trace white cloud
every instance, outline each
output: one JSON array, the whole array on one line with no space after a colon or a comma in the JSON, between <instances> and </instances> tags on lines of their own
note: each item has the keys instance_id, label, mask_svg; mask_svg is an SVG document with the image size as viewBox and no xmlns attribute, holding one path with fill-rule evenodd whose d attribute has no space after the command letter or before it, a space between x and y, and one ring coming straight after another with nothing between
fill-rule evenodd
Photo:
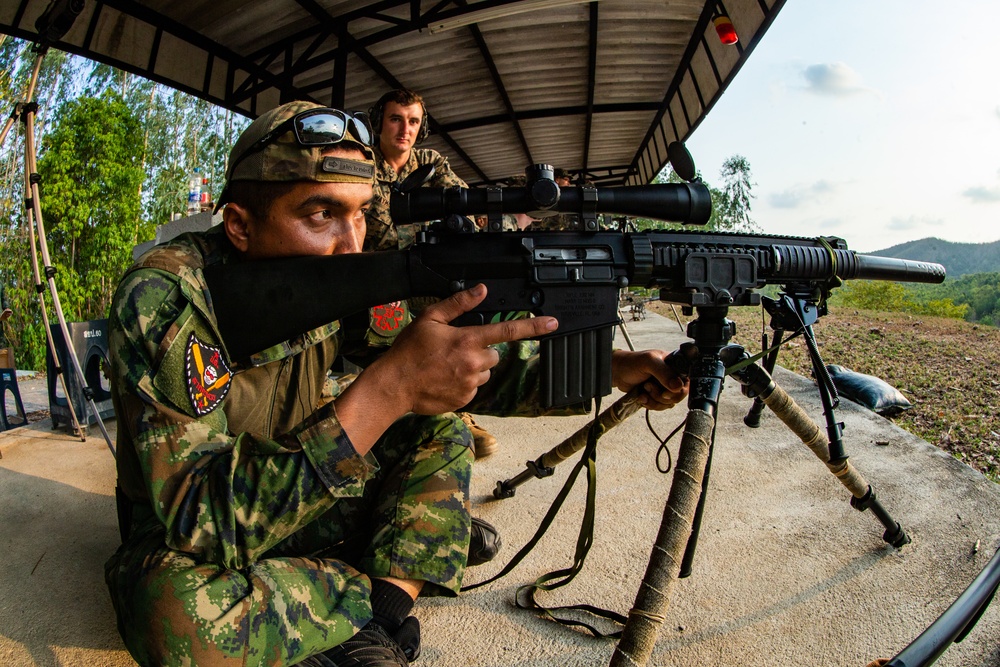
<instances>
[{"instance_id":1,"label":"white cloud","mask_svg":"<svg viewBox=\"0 0 1000 667\"><path fill-rule=\"evenodd\" d=\"M820 220L818 227L824 231L836 231L847 227L846 221L844 219L837 217L831 217Z\"/></svg>"},{"instance_id":2,"label":"white cloud","mask_svg":"<svg viewBox=\"0 0 1000 667\"><path fill-rule=\"evenodd\" d=\"M906 232L914 230L938 227L945 225L942 219L912 215L907 217L894 216L890 221L887 228L892 231Z\"/></svg>"},{"instance_id":3,"label":"white cloud","mask_svg":"<svg viewBox=\"0 0 1000 667\"><path fill-rule=\"evenodd\" d=\"M815 94L840 97L866 93L878 95L877 91L863 84L861 75L843 62L833 62L810 65L802 72L806 82L806 91Z\"/></svg>"},{"instance_id":4,"label":"white cloud","mask_svg":"<svg viewBox=\"0 0 1000 667\"><path fill-rule=\"evenodd\" d=\"M768 202L776 208L792 209L821 200L835 191L837 186L824 179L811 184L800 184L781 192L774 193L768 197Z\"/></svg>"},{"instance_id":5,"label":"white cloud","mask_svg":"<svg viewBox=\"0 0 1000 667\"><path fill-rule=\"evenodd\" d=\"M987 203L1000 202L1000 186L991 187L978 186L965 189L961 195L975 203Z\"/></svg>"}]
</instances>

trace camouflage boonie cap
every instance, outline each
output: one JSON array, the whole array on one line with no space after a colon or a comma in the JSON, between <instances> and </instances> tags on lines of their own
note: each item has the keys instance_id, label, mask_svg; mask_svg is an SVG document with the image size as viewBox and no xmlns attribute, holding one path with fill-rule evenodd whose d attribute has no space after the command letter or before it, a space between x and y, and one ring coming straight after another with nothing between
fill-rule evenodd
<instances>
[{"instance_id":1,"label":"camouflage boonie cap","mask_svg":"<svg viewBox=\"0 0 1000 667\"><path fill-rule=\"evenodd\" d=\"M323 156L330 146L304 146L299 144L292 128L270 142L261 150L250 151L266 134L303 111L326 108L319 104L307 101L294 101L280 106L261 115L244 130L230 152L226 176L226 185L219 199L219 207L228 201L229 184L235 181L304 181L373 183L375 172L374 151L356 135L352 124L348 123L345 139L333 146L347 146L359 149L365 156L364 161L337 156Z\"/></svg>"}]
</instances>

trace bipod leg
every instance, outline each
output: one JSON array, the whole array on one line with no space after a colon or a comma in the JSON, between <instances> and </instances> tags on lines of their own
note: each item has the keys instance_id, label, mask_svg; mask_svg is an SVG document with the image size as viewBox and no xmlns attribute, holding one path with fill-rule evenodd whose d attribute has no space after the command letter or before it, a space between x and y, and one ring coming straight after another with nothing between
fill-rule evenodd
<instances>
[{"instance_id":1,"label":"bipod leg","mask_svg":"<svg viewBox=\"0 0 1000 667\"><path fill-rule=\"evenodd\" d=\"M674 304L670 304L673 315L675 320L678 324L679 328L682 332L686 330L682 322Z\"/></svg>"},{"instance_id":2,"label":"bipod leg","mask_svg":"<svg viewBox=\"0 0 1000 667\"><path fill-rule=\"evenodd\" d=\"M804 327L804 335L816 377L827 426L827 432L829 443L827 457L824 462L852 493L851 505L860 512L870 509L886 529L882 539L897 549L908 543L910 539L900 525L894 520L877 499L874 488L854 469L845 451L842 438L843 422L836 422L835 409L840 403L836 388L816 344L811 324Z\"/></svg>"},{"instance_id":3,"label":"bipod leg","mask_svg":"<svg viewBox=\"0 0 1000 667\"><path fill-rule=\"evenodd\" d=\"M688 413L669 495L647 568L618 645L610 661L610 667L642 667L647 663L655 644L660 625L664 622L669 603L685 554L694 551L691 542L693 526L698 507L705 492L704 479L716 417L718 401L726 374L718 353L731 336L731 323L725 317L728 307L698 307L698 318L689 324L688 335L694 339L699 355L691 364Z\"/></svg>"},{"instance_id":4,"label":"bipod leg","mask_svg":"<svg viewBox=\"0 0 1000 667\"><path fill-rule=\"evenodd\" d=\"M762 400L758 397L754 397L752 405L744 419L744 424L751 428L759 428L763 411L766 406ZM764 359L763 366L769 374L773 374L773 372L784 333L784 329L774 329L773 349ZM769 349L766 333L762 337L762 350Z\"/></svg>"},{"instance_id":5,"label":"bipod leg","mask_svg":"<svg viewBox=\"0 0 1000 667\"><path fill-rule=\"evenodd\" d=\"M554 467L581 450L586 446L590 431L595 421L591 421L562 442L534 461L527 461L525 470L514 477L503 481L498 481L493 493L496 499L506 499L514 496L516 488L531 479L551 476L554 472ZM636 400L642 390L639 386L630 391L601 413L597 419L599 437L637 412L642 405Z\"/></svg>"},{"instance_id":6,"label":"bipod leg","mask_svg":"<svg viewBox=\"0 0 1000 667\"><path fill-rule=\"evenodd\" d=\"M628 331L623 317L621 312L619 309L619 323L618 321L619 328L623 336L630 351L635 351L635 348Z\"/></svg>"},{"instance_id":7,"label":"bipod leg","mask_svg":"<svg viewBox=\"0 0 1000 667\"><path fill-rule=\"evenodd\" d=\"M877 499L874 489L854 467L846 456L836 459L831 459L829 449L820 428L791 397L778 385L765 370L756 365L750 365L732 375L753 393L760 397L778 418L816 455L852 494L851 505L860 512L870 508L885 529L883 540L898 549L911 540L897 521L893 519Z\"/></svg>"}]
</instances>

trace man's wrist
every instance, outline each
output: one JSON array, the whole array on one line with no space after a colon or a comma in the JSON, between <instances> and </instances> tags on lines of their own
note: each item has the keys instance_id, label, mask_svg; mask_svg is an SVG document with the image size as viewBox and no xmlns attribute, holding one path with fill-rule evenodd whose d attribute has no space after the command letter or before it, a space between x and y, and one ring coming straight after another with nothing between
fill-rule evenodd
<instances>
[{"instance_id":1,"label":"man's wrist","mask_svg":"<svg viewBox=\"0 0 1000 667\"><path fill-rule=\"evenodd\" d=\"M381 357L360 373L358 377L335 401L341 426L350 438L356 450L361 454L367 453L378 439L397 418L411 411L413 401L404 389L405 381L400 381L405 374L387 374Z\"/></svg>"}]
</instances>

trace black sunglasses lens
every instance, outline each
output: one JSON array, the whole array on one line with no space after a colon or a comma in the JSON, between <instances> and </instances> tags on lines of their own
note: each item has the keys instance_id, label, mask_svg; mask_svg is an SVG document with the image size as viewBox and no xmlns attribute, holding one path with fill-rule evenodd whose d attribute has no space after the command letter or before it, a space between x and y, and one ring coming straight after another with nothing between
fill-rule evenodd
<instances>
[{"instance_id":1,"label":"black sunglasses lens","mask_svg":"<svg viewBox=\"0 0 1000 667\"><path fill-rule=\"evenodd\" d=\"M373 142L372 139L372 133L367 113L362 112L355 112L353 115L353 124L355 132L365 145L371 146Z\"/></svg>"},{"instance_id":2,"label":"black sunglasses lens","mask_svg":"<svg viewBox=\"0 0 1000 667\"><path fill-rule=\"evenodd\" d=\"M327 145L341 141L345 135L346 123L345 119L342 115L326 111L308 115L302 115L295 119L295 127L297 138L302 145L310 146Z\"/></svg>"}]
</instances>

